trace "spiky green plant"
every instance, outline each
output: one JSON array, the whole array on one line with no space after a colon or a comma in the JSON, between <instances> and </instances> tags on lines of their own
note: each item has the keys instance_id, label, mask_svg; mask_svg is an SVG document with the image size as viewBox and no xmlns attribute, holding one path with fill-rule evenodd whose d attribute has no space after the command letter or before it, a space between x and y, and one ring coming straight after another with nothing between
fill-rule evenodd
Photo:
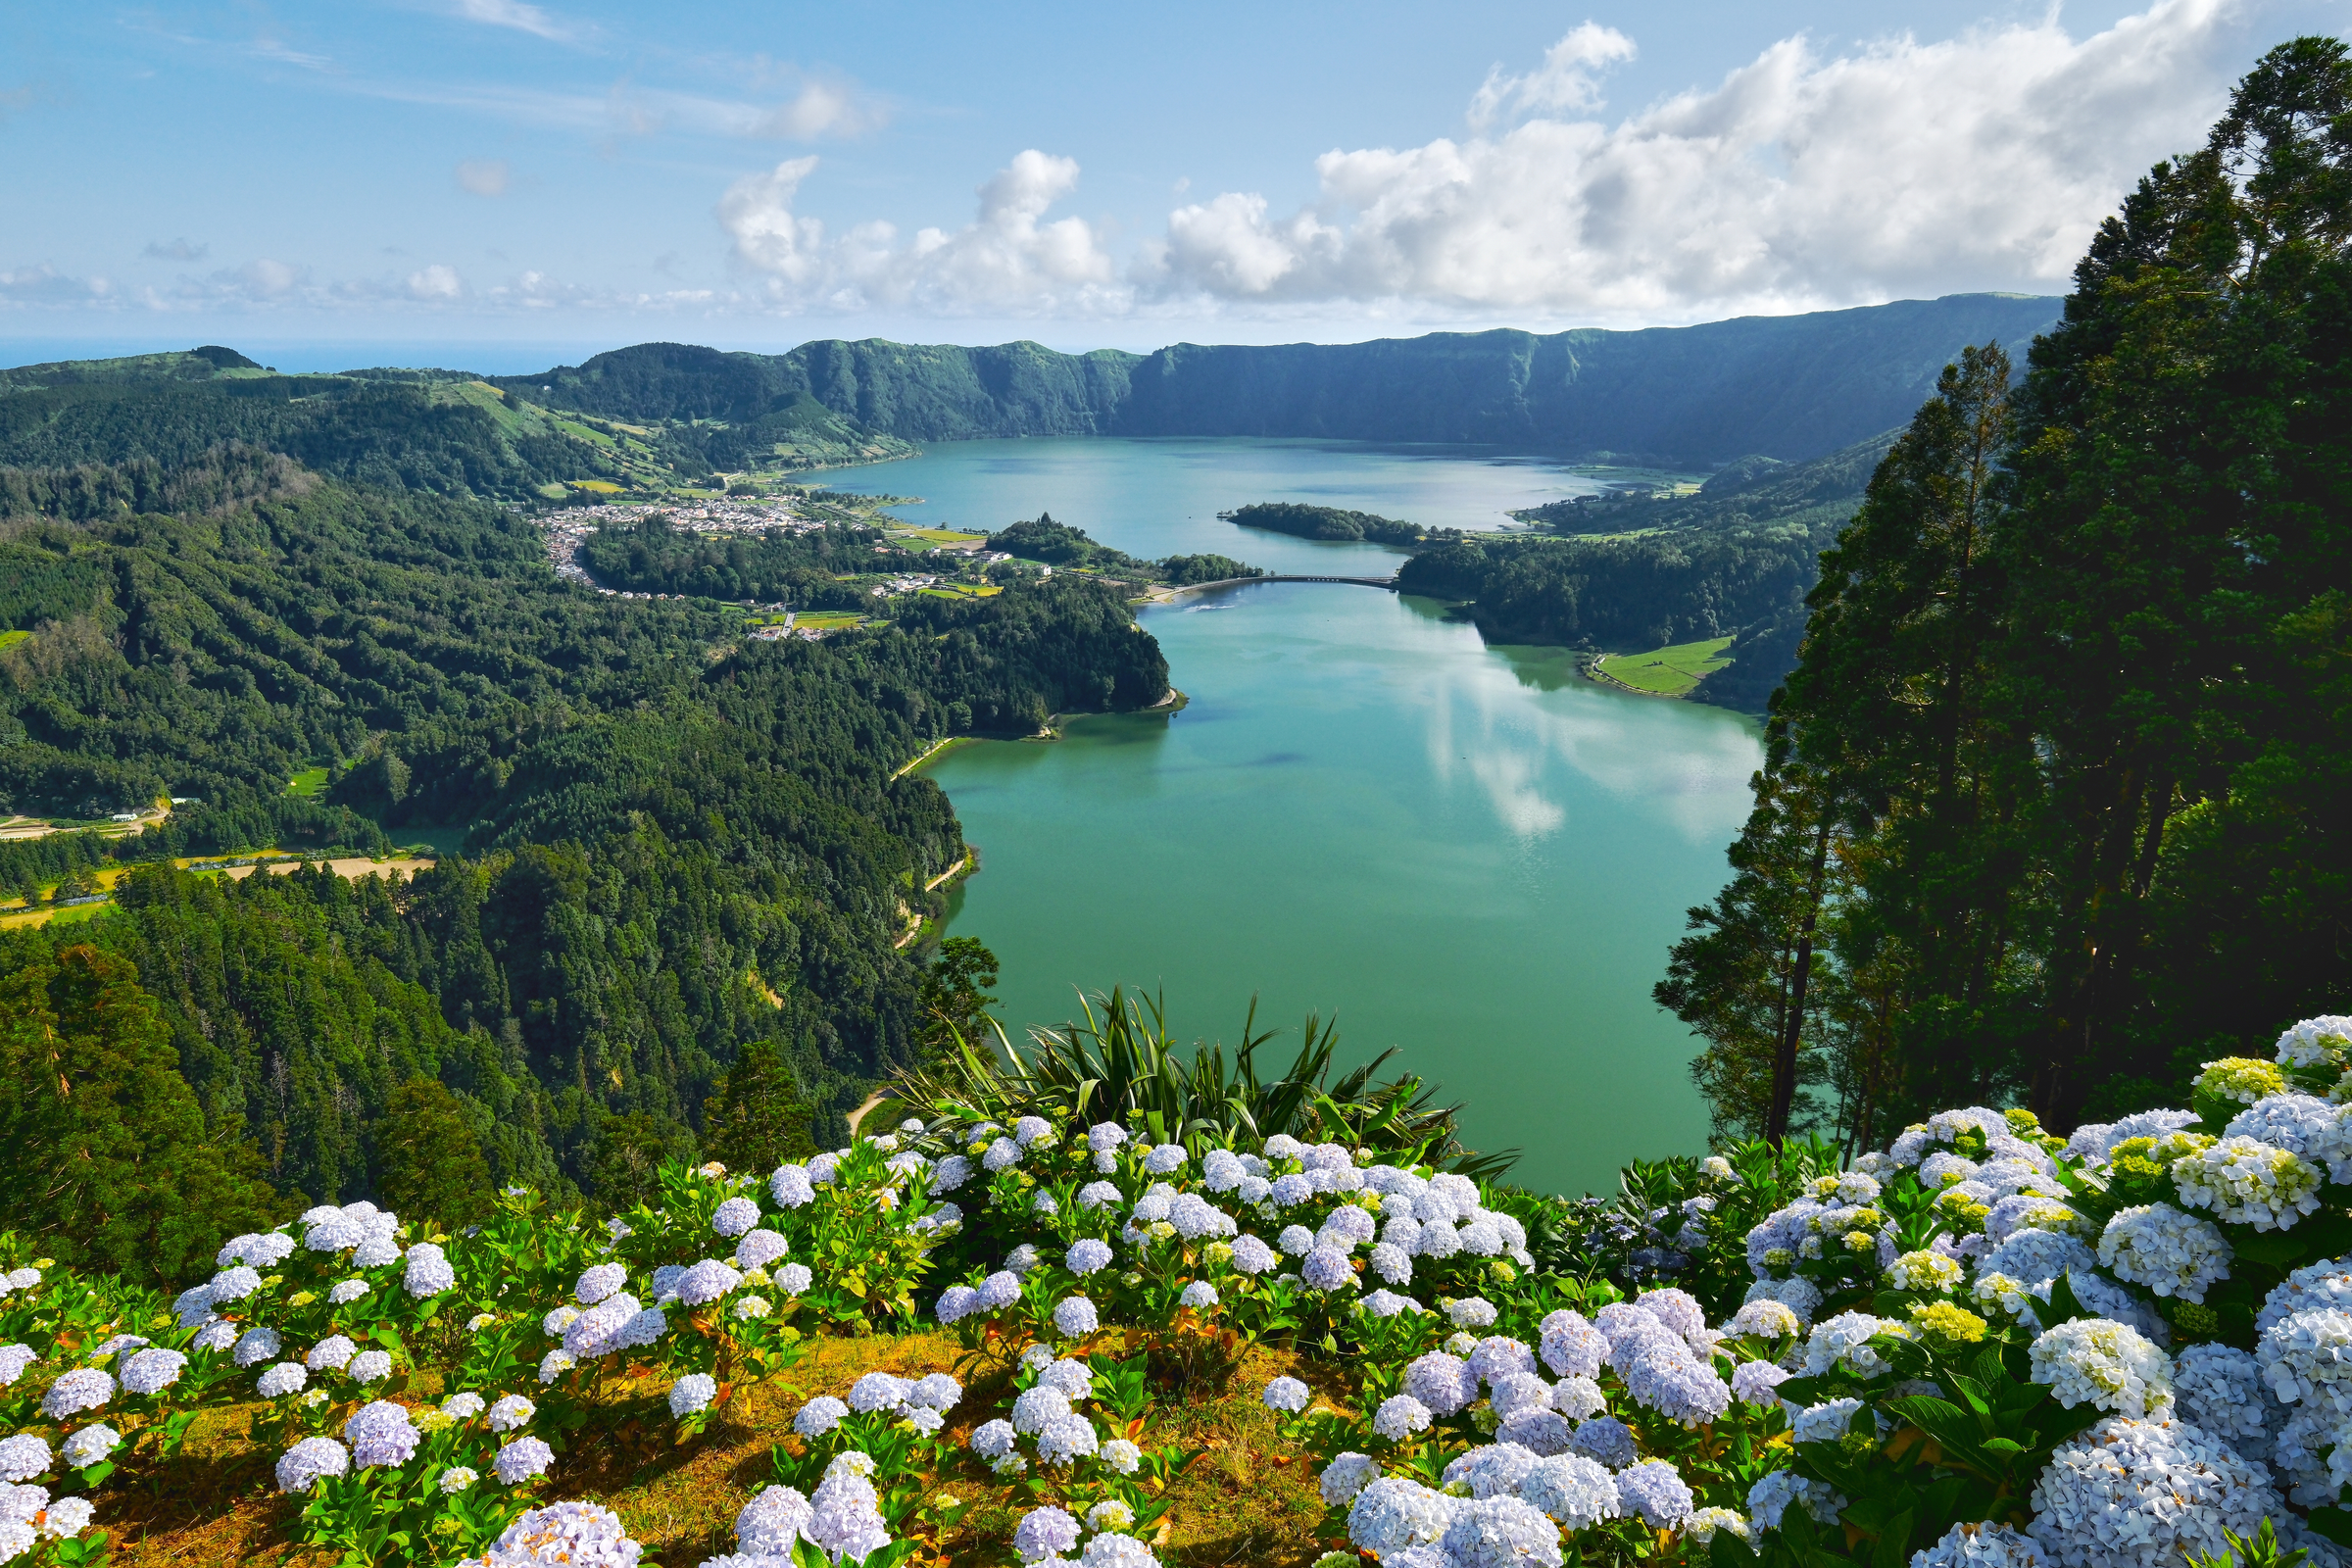
<instances>
[{"instance_id":1,"label":"spiky green plant","mask_svg":"<svg viewBox=\"0 0 2352 1568\"><path fill-rule=\"evenodd\" d=\"M1339 1141L1411 1162L1441 1165L1478 1179L1494 1177L1515 1162L1517 1150L1485 1154L1463 1149L1457 1138L1458 1104L1440 1105L1416 1074L1375 1079L1396 1049L1334 1075L1339 1040L1336 1021L1308 1014L1296 1057L1280 1076L1261 1077L1257 1054L1280 1031L1256 1029L1253 997L1238 1045L1197 1043L1187 1051L1168 1032L1163 1000L1116 989L1080 1000L1083 1018L1058 1029L1034 1028L1025 1051L996 1025L994 1047L956 1036L939 1058L898 1076L891 1093L926 1118L955 1114L1008 1122L1025 1113L1067 1121L1117 1121L1154 1142L1181 1142L1194 1152L1284 1134L1308 1142Z\"/></svg>"}]
</instances>

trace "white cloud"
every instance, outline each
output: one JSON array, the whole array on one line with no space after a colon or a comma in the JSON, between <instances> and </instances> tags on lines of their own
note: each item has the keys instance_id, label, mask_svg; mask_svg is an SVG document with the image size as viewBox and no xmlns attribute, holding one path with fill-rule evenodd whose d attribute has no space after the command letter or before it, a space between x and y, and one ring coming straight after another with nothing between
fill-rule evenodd
<instances>
[{"instance_id":1,"label":"white cloud","mask_svg":"<svg viewBox=\"0 0 2352 1568\"><path fill-rule=\"evenodd\" d=\"M519 0L456 0L453 10L455 15L466 21L521 31L552 41L569 42L579 38L581 29L575 24L553 16L542 7Z\"/></svg>"},{"instance_id":2,"label":"white cloud","mask_svg":"<svg viewBox=\"0 0 2352 1568\"><path fill-rule=\"evenodd\" d=\"M172 242L150 241L141 252L147 259L185 262L204 260L209 254L209 245L189 241L183 237L175 237Z\"/></svg>"},{"instance_id":3,"label":"white cloud","mask_svg":"<svg viewBox=\"0 0 2352 1568\"><path fill-rule=\"evenodd\" d=\"M1468 118L1474 129L1483 130L1507 110L1528 113L1548 110L1575 111L1596 109L1601 103L1595 72L1608 66L1632 60L1636 54L1635 42L1620 31L1587 21L1552 46L1538 69L1524 74L1505 74L1499 64L1493 68L1472 100Z\"/></svg>"},{"instance_id":4,"label":"white cloud","mask_svg":"<svg viewBox=\"0 0 2352 1568\"><path fill-rule=\"evenodd\" d=\"M924 227L904 245L888 222L866 222L828 242L821 220L797 215L792 207L801 184L818 165L814 157L786 161L769 172L738 179L722 196L716 212L740 260L768 278L768 299L782 308L855 310L883 305L956 316L989 313L1096 315L1125 310L1131 295L1117 283L1114 264L1092 225L1077 217L1046 221L1047 211L1076 188L1080 171L1076 161L1032 149L1022 152L980 188L976 220L956 232Z\"/></svg>"},{"instance_id":5,"label":"white cloud","mask_svg":"<svg viewBox=\"0 0 2352 1568\"><path fill-rule=\"evenodd\" d=\"M474 195L494 198L505 195L510 185L511 172L508 161L497 159L468 159L456 165L455 177L462 188Z\"/></svg>"},{"instance_id":6,"label":"white cloud","mask_svg":"<svg viewBox=\"0 0 2352 1568\"><path fill-rule=\"evenodd\" d=\"M2226 96L2230 0L2160 0L2146 12L2079 41L2051 18L1924 44L1906 35L1828 58L1799 36L1776 44L1711 90L1684 92L1614 124L1565 115L1594 102L1596 70L1631 55L1631 40L1587 23L1524 75L1492 74L1469 106L1474 126L1516 117L1506 130L1399 149L1336 150L1318 159L1319 199L1283 218L1258 194L1227 193L1172 212L1164 238L1147 245L1130 272L1148 300L1283 312L1404 305L1424 312L1641 321L1808 309L1974 288L2058 289L2100 220L2154 160L2196 143Z\"/></svg>"},{"instance_id":7,"label":"white cloud","mask_svg":"<svg viewBox=\"0 0 2352 1568\"><path fill-rule=\"evenodd\" d=\"M445 264L434 264L409 274L405 283L410 295L419 300L430 301L455 300L463 294L464 286L456 270Z\"/></svg>"}]
</instances>

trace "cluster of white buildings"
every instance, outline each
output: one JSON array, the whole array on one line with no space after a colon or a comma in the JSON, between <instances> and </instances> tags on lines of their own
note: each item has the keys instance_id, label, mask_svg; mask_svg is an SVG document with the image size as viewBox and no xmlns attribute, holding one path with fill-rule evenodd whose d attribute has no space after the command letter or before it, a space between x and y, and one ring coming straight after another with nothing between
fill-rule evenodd
<instances>
[{"instance_id":1,"label":"cluster of white buildings","mask_svg":"<svg viewBox=\"0 0 2352 1568\"><path fill-rule=\"evenodd\" d=\"M781 502L741 503L713 502L697 505L632 504L566 509L547 515L543 520L550 562L558 576L591 587L608 596L643 600L674 598L680 596L612 590L598 583L576 557L589 535L606 526L632 523L656 513L667 514L679 528L700 533L764 534L776 530L799 533L820 530L825 524L799 516ZM765 608L781 612L781 604Z\"/></svg>"}]
</instances>

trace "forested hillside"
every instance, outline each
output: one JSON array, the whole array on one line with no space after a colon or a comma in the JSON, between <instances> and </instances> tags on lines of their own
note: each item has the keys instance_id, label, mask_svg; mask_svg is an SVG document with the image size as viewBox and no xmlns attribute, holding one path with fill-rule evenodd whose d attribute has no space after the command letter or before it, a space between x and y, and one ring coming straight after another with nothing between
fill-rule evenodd
<instances>
[{"instance_id":1,"label":"forested hillside","mask_svg":"<svg viewBox=\"0 0 2352 1568\"><path fill-rule=\"evenodd\" d=\"M1051 713L1147 706L1167 690L1166 662L1114 589L1063 575L978 600L908 599L875 628L815 642L745 642L739 619L689 601L620 601L556 578L528 518L480 501L324 476L281 454L232 442L179 457L213 408L211 384L146 380L172 457L145 456L126 418L122 465L0 472L0 811L93 817L181 797L167 824L126 840L79 835L0 846L0 893L144 861L119 888L119 909L91 923L0 931L0 976L51 964L62 946L88 942L131 964L132 988L168 1039L225 1181L250 1162L265 1182L253 1202L345 1200L377 1191L406 1127L438 1114L502 1181L610 1183L692 1147L726 1072L760 1045L821 1129L938 1024L921 1000L930 949L913 938L966 849L948 802L926 778L896 772L939 736L1031 732ZM224 883L161 864L162 856L268 848L379 850L424 831L464 848L396 893L320 873ZM324 769L322 796L287 793L304 769ZM188 421L170 419L172 394L196 400ZM413 1081L449 1092L420 1108ZM803 552L821 571L827 535Z\"/></svg>"},{"instance_id":2,"label":"forested hillside","mask_svg":"<svg viewBox=\"0 0 2352 1568\"><path fill-rule=\"evenodd\" d=\"M1732 664L1701 680L1695 699L1757 712L1793 664L1821 552L1855 514L1870 472L1894 440L1891 432L1799 465L1756 460L1727 467L1692 495L1657 500L1645 494L1612 494L1559 503L1525 514L1569 537L1489 537L1441 543L1417 552L1398 568L1401 591L1465 602L1467 612L1489 640L1629 652L1729 636Z\"/></svg>"},{"instance_id":3,"label":"forested hillside","mask_svg":"<svg viewBox=\"0 0 2352 1568\"><path fill-rule=\"evenodd\" d=\"M2246 1019L2342 1011L2352 976L2352 66L2341 42L2308 38L2277 50L2244 81L2204 149L2155 168L2093 240L2060 322L2021 366L1992 346L1963 356L1875 472L1859 514L1823 559L1796 667L1773 707L1755 809L1733 854L1734 881L1692 919L1658 995L1709 1042L1695 1071L1725 1127L1772 1130L1811 1121L1862 1146L1936 1103L2024 1102L2058 1127L2140 1109L2202 1060L2254 1054L2267 1037Z\"/></svg>"},{"instance_id":4,"label":"forested hillside","mask_svg":"<svg viewBox=\"0 0 2352 1568\"><path fill-rule=\"evenodd\" d=\"M1791 462L1820 457L1897 424L1932 391L1937 370L1970 342L2024 344L2055 318L2054 300L1975 294L1811 315L1628 332L1583 330L1547 335L1506 330L1341 345L1168 346L1145 358L1110 350L1068 356L1026 342L983 348L820 340L773 357L663 343L638 345L532 375L490 378L515 398L628 419L751 421L810 401L874 432L916 441L1038 435L1272 436L1486 444L1581 456L1611 452L1704 466L1757 453Z\"/></svg>"}]
</instances>

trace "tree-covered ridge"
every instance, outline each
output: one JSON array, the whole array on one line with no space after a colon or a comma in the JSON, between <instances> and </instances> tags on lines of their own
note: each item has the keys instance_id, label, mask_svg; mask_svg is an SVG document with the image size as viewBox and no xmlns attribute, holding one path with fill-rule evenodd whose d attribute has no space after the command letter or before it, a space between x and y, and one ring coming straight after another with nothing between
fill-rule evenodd
<instances>
[{"instance_id":1,"label":"tree-covered ridge","mask_svg":"<svg viewBox=\"0 0 2352 1568\"><path fill-rule=\"evenodd\" d=\"M2352 66L2341 42L2307 38L2275 51L2240 86L2204 149L2156 167L2092 242L2059 326L2035 344L2022 384L1997 349L1964 355L1879 468L1860 513L1823 561L1798 665L1775 705L1755 811L1733 854L1734 881L1693 918L1659 995L1709 1041L1697 1070L1727 1126L1775 1127L1811 1118L1860 1142L1947 1096L2022 1098L2058 1125L2143 1106L2183 1065L2243 1049L2242 1017L2339 1008L2352 975L2352 859L2341 827L2352 815Z\"/></svg>"},{"instance_id":2,"label":"tree-covered ridge","mask_svg":"<svg viewBox=\"0 0 2352 1568\"><path fill-rule=\"evenodd\" d=\"M1144 358L1108 350L1067 356L1025 342L981 348L822 340L774 357L663 343L633 346L533 375L490 378L516 397L631 420L752 422L807 398L873 432L917 441L1042 435L1250 436L1488 444L1580 455L1647 455L1690 464L1722 463L1751 452L1794 462L1822 456L1897 424L1933 387L1933 371L1966 343L1998 340L2022 345L2053 318L2053 300L1974 294L1789 318L1765 318L1639 332L1576 331L1545 336L1507 330L1343 345L1170 346Z\"/></svg>"},{"instance_id":3,"label":"tree-covered ridge","mask_svg":"<svg viewBox=\"0 0 2352 1568\"><path fill-rule=\"evenodd\" d=\"M745 642L740 618L685 601L619 601L557 578L528 519L481 502L328 480L271 454L231 447L180 467L142 459L74 479L0 470L0 486L41 508L0 539L0 582L17 638L0 654L0 809L87 816L185 796L164 826L110 844L83 837L0 846L0 890L13 895L115 861L282 845L376 849L420 830L471 844L393 896L320 877L259 877L232 889L159 869L119 885L119 912L84 930L130 960L172 1033L214 1138L254 1141L276 1187L315 1197L371 1192L384 1175L375 1145L412 1076L445 1085L487 1168L582 1181L617 1147L691 1148L705 1101L749 1044L766 1042L824 1125L919 1044L926 946L916 940L966 850L944 795L900 767L944 735L1033 733L1052 713L1150 705L1168 689L1165 661L1114 590L1079 579L1017 584L986 600L906 602L897 619L816 644ZM0 971L43 960L49 937L9 936ZM324 799L289 797L289 777L325 767Z\"/></svg>"},{"instance_id":4,"label":"tree-covered ridge","mask_svg":"<svg viewBox=\"0 0 2352 1568\"><path fill-rule=\"evenodd\" d=\"M1357 511L1291 502L1254 503L1218 514L1239 526L1261 528L1304 538L1331 541L1362 541L1409 547L1427 538L1452 536L1457 530L1426 530L1413 523Z\"/></svg>"}]
</instances>

